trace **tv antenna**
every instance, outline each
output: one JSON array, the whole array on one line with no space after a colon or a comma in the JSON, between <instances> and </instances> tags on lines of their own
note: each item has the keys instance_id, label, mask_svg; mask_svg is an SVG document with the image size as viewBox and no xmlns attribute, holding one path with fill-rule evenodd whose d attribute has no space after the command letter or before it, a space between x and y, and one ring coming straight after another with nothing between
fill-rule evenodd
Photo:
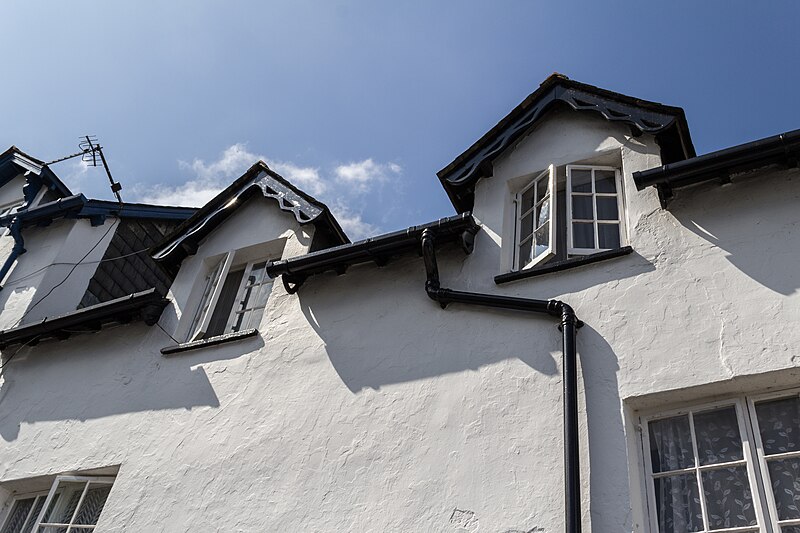
<instances>
[{"instance_id":1,"label":"tv antenna","mask_svg":"<svg viewBox=\"0 0 800 533\"><path fill-rule=\"evenodd\" d=\"M92 135L88 135L81 137L78 148L82 151L46 163L47 166L80 156L83 162L90 166L96 167L100 165L104 168L108 177L111 190L121 205L123 202L120 193L122 186L119 182L115 182L112 176L106 160L103 153L102 148L98 141L97 137Z\"/></svg>"}]
</instances>

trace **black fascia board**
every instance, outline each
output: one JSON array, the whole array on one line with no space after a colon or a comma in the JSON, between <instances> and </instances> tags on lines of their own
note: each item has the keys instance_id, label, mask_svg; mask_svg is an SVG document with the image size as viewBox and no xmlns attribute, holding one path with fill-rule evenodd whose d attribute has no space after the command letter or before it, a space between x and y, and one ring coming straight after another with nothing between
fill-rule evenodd
<instances>
[{"instance_id":1,"label":"black fascia board","mask_svg":"<svg viewBox=\"0 0 800 533\"><path fill-rule=\"evenodd\" d=\"M272 262L267 267L267 272L270 277L287 276L291 283L302 283L307 277L329 271L343 273L348 267L356 264L373 262L380 266L384 264L392 257L408 253L419 254L421 234L427 229L435 230L437 244L452 242L459 242L469 254L472 250L473 238L479 227L470 213L464 213L440 220L344 245L337 246L290 259Z\"/></svg>"},{"instance_id":2,"label":"black fascia board","mask_svg":"<svg viewBox=\"0 0 800 533\"><path fill-rule=\"evenodd\" d=\"M44 339L50 338L65 339L74 334L94 332L111 323L126 323L136 320L143 320L148 326L156 323L168 301L152 287L151 289L92 306L83 308L70 313L54 317L47 317L38 322L6 330L0 332L0 349L10 345L21 344L33 345Z\"/></svg>"},{"instance_id":3,"label":"black fascia board","mask_svg":"<svg viewBox=\"0 0 800 533\"><path fill-rule=\"evenodd\" d=\"M47 187L51 190L55 190L63 197L72 196L73 194L69 189L45 163L23 152L15 146L12 146L0 155L0 187L14 177L25 171L31 172L40 177Z\"/></svg>"},{"instance_id":4,"label":"black fascia board","mask_svg":"<svg viewBox=\"0 0 800 533\"><path fill-rule=\"evenodd\" d=\"M730 174L752 170L772 164L785 164L796 167L800 153L800 129L788 132L728 148L693 158L634 173L633 178L638 191L650 186L667 186L674 189L717 179L728 182Z\"/></svg>"},{"instance_id":5,"label":"black fascia board","mask_svg":"<svg viewBox=\"0 0 800 533\"><path fill-rule=\"evenodd\" d=\"M29 227L35 225L46 225L56 218L90 218L111 216L123 218L150 218L164 220L185 220L195 213L196 209L192 208L139 204L119 203L111 201L87 199L83 194L77 194L40 205L32 209L22 211L0 218L0 225L7 226L18 215L22 220L23 227Z\"/></svg>"},{"instance_id":6,"label":"black fascia board","mask_svg":"<svg viewBox=\"0 0 800 533\"><path fill-rule=\"evenodd\" d=\"M547 78L541 85L464 152L437 173L438 177L450 200L459 213L473 209L475 185L480 178L492 176L492 162L527 132L552 108L559 105L579 111L592 111L599 114L607 120L623 122L629 125L633 135L649 133L654 135L661 149L662 160L669 163L695 157L695 151L683 109L633 97L575 81L556 73Z\"/></svg>"}]
</instances>

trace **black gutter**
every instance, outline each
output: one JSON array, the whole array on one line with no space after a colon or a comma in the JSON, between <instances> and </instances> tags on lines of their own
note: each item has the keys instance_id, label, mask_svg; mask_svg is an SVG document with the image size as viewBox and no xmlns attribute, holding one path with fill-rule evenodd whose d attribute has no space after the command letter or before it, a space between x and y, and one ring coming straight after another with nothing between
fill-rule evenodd
<instances>
[{"instance_id":1,"label":"black gutter","mask_svg":"<svg viewBox=\"0 0 800 533\"><path fill-rule=\"evenodd\" d=\"M78 310L67 314L54 317L47 317L38 322L6 330L0 332L0 349L15 344L34 345L46 338L66 339L73 334L95 332L110 323L126 323L141 318L146 324L151 326L156 323L168 301L153 288L147 290Z\"/></svg>"},{"instance_id":2,"label":"black gutter","mask_svg":"<svg viewBox=\"0 0 800 533\"><path fill-rule=\"evenodd\" d=\"M391 257L405 253L419 251L419 242L424 231L429 229L436 231L439 242L459 242L467 253L471 253L475 234L479 228L469 212L426 224L356 242L329 248L291 259L273 262L267 266L267 273L274 278L280 276L287 291L291 294L295 293L308 277L327 271L334 271L342 275L350 265L372 262L382 267Z\"/></svg>"},{"instance_id":3,"label":"black gutter","mask_svg":"<svg viewBox=\"0 0 800 533\"><path fill-rule=\"evenodd\" d=\"M564 405L565 533L581 533L581 520L578 413L576 333L583 324L569 305L557 300L539 300L457 291L440 287L434 245L460 242L466 253L471 253L478 226L469 212L442 220L346 245L340 246L269 264L266 269L271 278L280 276L288 292L295 293L309 276L329 271L344 273L347 267L354 264L373 262L381 266L391 256L422 251L427 277L425 285L427 294L444 308L451 302L544 314L560 318L560 329L562 333Z\"/></svg>"},{"instance_id":4,"label":"black gutter","mask_svg":"<svg viewBox=\"0 0 800 533\"><path fill-rule=\"evenodd\" d=\"M785 164L791 167L797 166L800 155L800 129L788 132L732 147L689 159L634 173L633 178L638 191L650 186L656 186L669 195L671 189L688 186L717 179L724 183L730 181L730 174L752 170L772 164Z\"/></svg>"},{"instance_id":5,"label":"black gutter","mask_svg":"<svg viewBox=\"0 0 800 533\"><path fill-rule=\"evenodd\" d=\"M560 329L562 333L562 354L564 430L565 515L565 533L581 533L581 515L578 416L576 333L583 324L569 305L557 300L543 300L511 297L469 292L457 291L441 287L435 252L436 233L431 229L425 229L421 238L422 250L427 276L425 288L429 297L440 304L443 309L450 303L458 303L544 314L560 318Z\"/></svg>"}]
</instances>

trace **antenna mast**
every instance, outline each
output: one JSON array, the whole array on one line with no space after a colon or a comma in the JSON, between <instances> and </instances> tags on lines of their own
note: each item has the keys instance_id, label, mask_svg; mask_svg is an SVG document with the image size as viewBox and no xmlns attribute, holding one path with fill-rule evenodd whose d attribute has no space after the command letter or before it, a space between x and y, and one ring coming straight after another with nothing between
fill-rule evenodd
<instances>
[{"instance_id":1,"label":"antenna mast","mask_svg":"<svg viewBox=\"0 0 800 533\"><path fill-rule=\"evenodd\" d=\"M96 136L88 135L82 137L82 139L79 144L80 152L63 157L45 164L48 166L53 164L80 156L83 162L94 167L102 165L105 170L109 180L111 190L121 205L123 202L120 193L122 186L119 182L115 182L111 174L101 146L98 141Z\"/></svg>"}]
</instances>

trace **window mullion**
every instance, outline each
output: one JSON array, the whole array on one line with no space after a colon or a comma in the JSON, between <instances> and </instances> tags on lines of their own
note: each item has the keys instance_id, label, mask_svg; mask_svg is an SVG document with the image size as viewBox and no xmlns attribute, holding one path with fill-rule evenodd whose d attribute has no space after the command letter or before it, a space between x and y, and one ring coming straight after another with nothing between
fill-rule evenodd
<instances>
[{"instance_id":1,"label":"window mullion","mask_svg":"<svg viewBox=\"0 0 800 533\"><path fill-rule=\"evenodd\" d=\"M689 417L690 433L692 441L692 448L694 456L696 476L698 487L698 493L700 501L703 523L704 531L709 531L709 526L703 486L701 472L699 468L700 464L699 459L699 455L697 450L695 429L693 417L693 412L688 412Z\"/></svg>"},{"instance_id":2,"label":"window mullion","mask_svg":"<svg viewBox=\"0 0 800 533\"><path fill-rule=\"evenodd\" d=\"M87 481L86 485L85 485L72 516L70 517L68 529L67 529L66 533L70 533L78 513L84 500L90 486L90 482Z\"/></svg>"}]
</instances>

